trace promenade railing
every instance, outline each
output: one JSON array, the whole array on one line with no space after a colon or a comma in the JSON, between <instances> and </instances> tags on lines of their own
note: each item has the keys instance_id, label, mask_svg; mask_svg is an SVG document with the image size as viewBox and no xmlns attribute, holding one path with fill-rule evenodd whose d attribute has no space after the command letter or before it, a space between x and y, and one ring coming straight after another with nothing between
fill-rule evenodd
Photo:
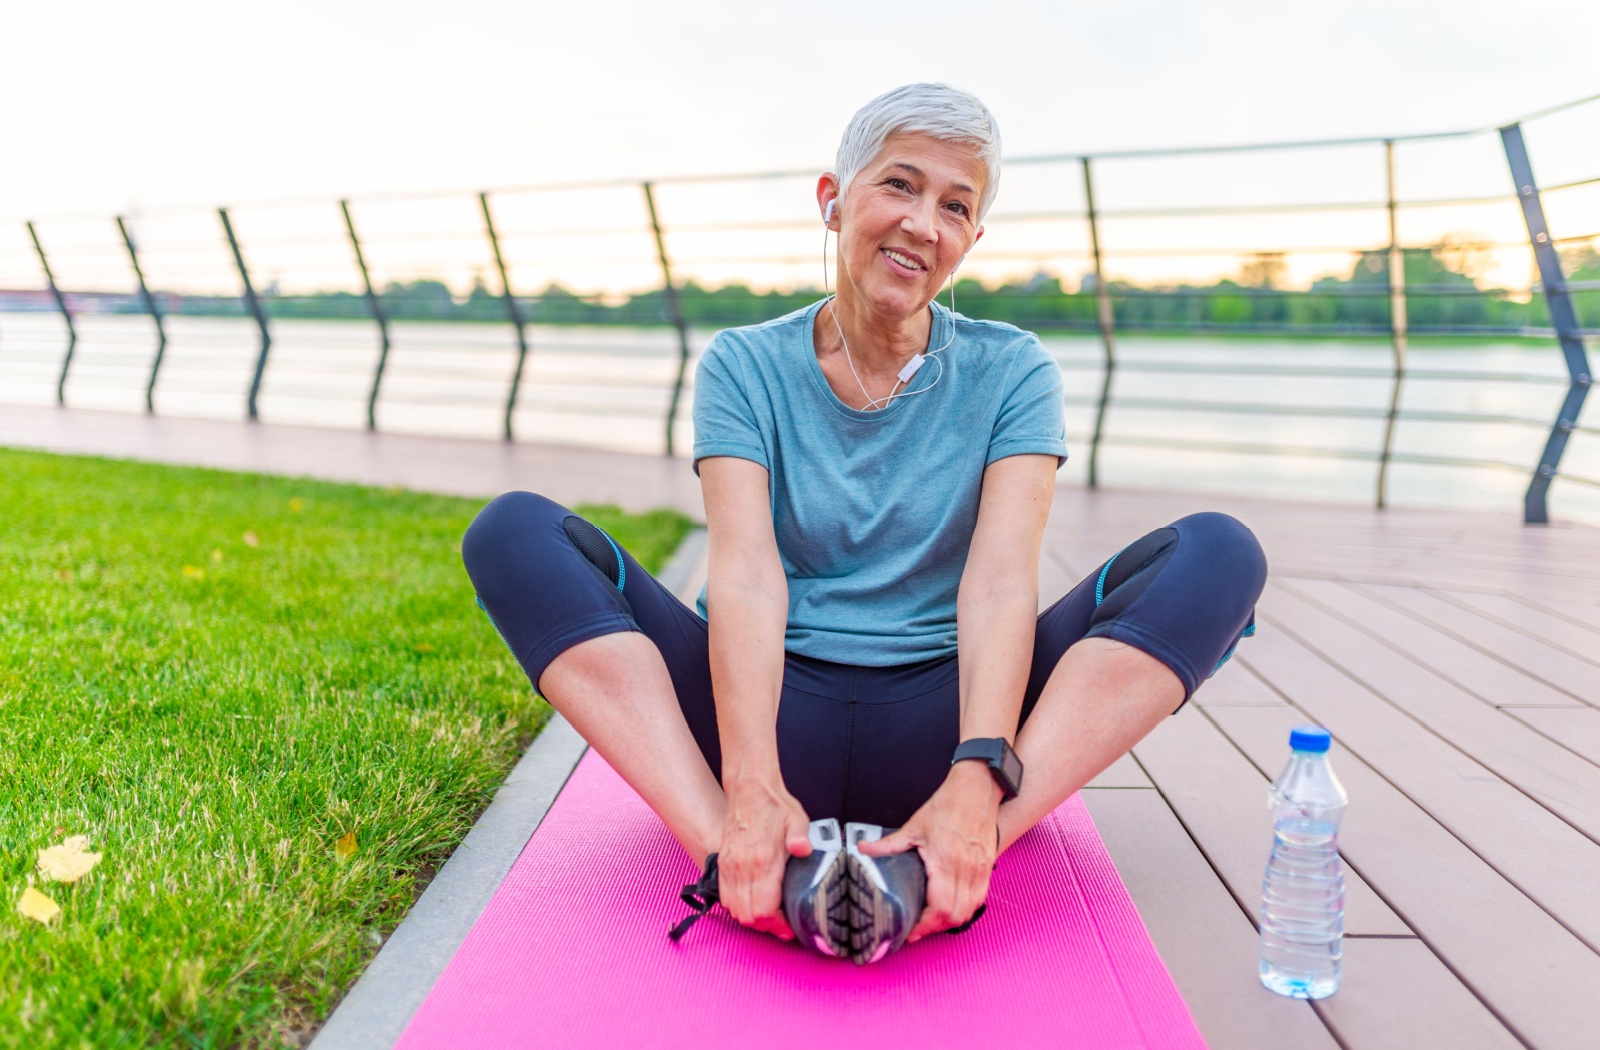
<instances>
[{"instance_id":1,"label":"promenade railing","mask_svg":"<svg viewBox=\"0 0 1600 1050\"><path fill-rule=\"evenodd\" d=\"M1600 95L1492 127L1455 132L1010 158L998 207L956 290L958 309L1074 337L1056 346L1068 383L1072 443L1091 487L1117 475L1113 451L1284 464L1292 472L1323 461L1367 465L1375 505L1393 502L1396 471L1422 467L1470 480L1484 472L1525 475L1524 521L1547 522L1553 482L1600 491L1600 429L1581 418L1592 375L1585 345L1600 335ZM687 451L693 358L710 329L773 315L815 298L824 274L823 240L808 170L500 187L491 191L376 194L0 222L0 398L401 429L483 433L488 417L501 438L593 440L650 426L667 455ZM1419 360L1416 341L1491 339L1553 342L1550 367L1438 367ZM1309 341L1290 351L1263 336L1383 342L1383 359L1358 365ZM1555 411L1539 415L1516 390L1547 389ZM1453 385L1479 392L1464 400L1434 393ZM1532 160L1557 177L1537 182Z\"/></svg>"}]
</instances>

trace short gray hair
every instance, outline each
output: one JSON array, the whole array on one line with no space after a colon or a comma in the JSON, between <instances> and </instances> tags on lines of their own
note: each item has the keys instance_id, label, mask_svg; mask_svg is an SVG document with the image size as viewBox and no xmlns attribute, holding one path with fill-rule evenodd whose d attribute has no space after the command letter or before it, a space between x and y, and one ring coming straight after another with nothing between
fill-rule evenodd
<instances>
[{"instance_id":1,"label":"short gray hair","mask_svg":"<svg viewBox=\"0 0 1600 1050\"><path fill-rule=\"evenodd\" d=\"M985 165L987 173L978 208L977 220L981 222L997 194L1000 177L1001 143L997 122L986 106L973 95L941 83L919 83L900 87L871 100L854 115L842 138L836 160L841 202L852 180L881 153L888 139L896 133L923 133L940 140L958 142L974 146Z\"/></svg>"}]
</instances>

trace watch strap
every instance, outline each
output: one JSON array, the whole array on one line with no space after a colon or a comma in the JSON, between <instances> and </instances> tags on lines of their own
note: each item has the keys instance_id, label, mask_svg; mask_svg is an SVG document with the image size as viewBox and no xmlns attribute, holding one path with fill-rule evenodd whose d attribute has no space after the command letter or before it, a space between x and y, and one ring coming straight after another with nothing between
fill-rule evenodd
<instances>
[{"instance_id":1,"label":"watch strap","mask_svg":"<svg viewBox=\"0 0 1600 1050\"><path fill-rule=\"evenodd\" d=\"M983 761L988 767L993 778L1000 787L1006 800L1016 797L1020 785L1011 781L1005 770L1005 757L1010 748L1008 742L1002 738L973 738L961 742L955 750L951 764L969 760Z\"/></svg>"}]
</instances>

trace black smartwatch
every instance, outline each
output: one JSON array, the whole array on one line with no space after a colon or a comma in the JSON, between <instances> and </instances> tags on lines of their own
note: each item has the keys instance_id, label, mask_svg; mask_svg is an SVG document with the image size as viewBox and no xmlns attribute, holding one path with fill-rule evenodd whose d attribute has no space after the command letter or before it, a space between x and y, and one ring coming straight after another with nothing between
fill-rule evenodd
<instances>
[{"instance_id":1,"label":"black smartwatch","mask_svg":"<svg viewBox=\"0 0 1600 1050\"><path fill-rule=\"evenodd\" d=\"M953 754L952 765L965 760L981 760L987 765L995 781L1002 789L1005 801L1016 797L1020 789L1023 773L1023 764L1004 738L976 738L961 742Z\"/></svg>"}]
</instances>

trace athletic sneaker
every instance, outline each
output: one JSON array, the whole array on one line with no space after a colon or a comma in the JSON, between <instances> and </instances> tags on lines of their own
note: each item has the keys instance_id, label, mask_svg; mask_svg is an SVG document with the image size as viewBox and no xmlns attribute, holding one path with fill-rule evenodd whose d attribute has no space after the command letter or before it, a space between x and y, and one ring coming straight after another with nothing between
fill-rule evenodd
<instances>
[{"instance_id":1,"label":"athletic sneaker","mask_svg":"<svg viewBox=\"0 0 1600 1050\"><path fill-rule=\"evenodd\" d=\"M807 857L790 857L786 867L783 892L785 914L800 943L831 957L848 958L860 965L876 962L903 946L920 917L925 903L926 872L919 854L914 850L885 857L869 857L857 849L860 842L875 841L894 831L874 824L848 823L841 832L837 819L813 820L807 833L813 852ZM693 911L668 933L675 942L695 922L719 903L717 855L712 853L698 882L684 886L680 897ZM968 922L946 932L959 933L969 929L986 910L980 905Z\"/></svg>"},{"instance_id":2,"label":"athletic sneaker","mask_svg":"<svg viewBox=\"0 0 1600 1050\"><path fill-rule=\"evenodd\" d=\"M842 833L838 821L832 818L812 822L807 833L813 852L808 857L790 857L786 866L783 889L784 909L791 927L802 943L830 956L845 957L851 953ZM699 882L683 886L680 897L692 912L669 931L669 937L676 942L697 921L719 903L718 854L710 854Z\"/></svg>"},{"instance_id":3,"label":"athletic sneaker","mask_svg":"<svg viewBox=\"0 0 1600 1050\"><path fill-rule=\"evenodd\" d=\"M849 956L859 965L876 962L901 947L921 916L925 901L926 872L919 854L914 850L884 857L870 857L858 851L858 844L878 840L894 830L871 824L847 823L844 830L850 941Z\"/></svg>"},{"instance_id":4,"label":"athletic sneaker","mask_svg":"<svg viewBox=\"0 0 1600 1050\"><path fill-rule=\"evenodd\" d=\"M785 914L792 929L801 943L829 956L846 957L851 953L848 896L845 885L845 859L842 833L837 819L811 821L808 834L812 852L808 857L792 857L788 860L784 877L783 898Z\"/></svg>"}]
</instances>

